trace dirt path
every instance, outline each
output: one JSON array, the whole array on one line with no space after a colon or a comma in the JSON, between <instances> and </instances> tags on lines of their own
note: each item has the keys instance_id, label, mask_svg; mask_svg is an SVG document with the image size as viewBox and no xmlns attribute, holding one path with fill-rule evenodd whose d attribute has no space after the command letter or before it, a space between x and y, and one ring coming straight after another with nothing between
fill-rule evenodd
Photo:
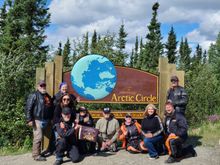
<instances>
[{"instance_id":1,"label":"dirt path","mask_svg":"<svg viewBox=\"0 0 220 165\"><path fill-rule=\"evenodd\" d=\"M130 154L123 150L120 151L113 155L109 153L104 154L94 155L86 157L80 162L74 164L81 165L134 165L155 165L166 164L163 162L167 159L168 155L162 156L156 160L150 160L148 159L146 154ZM185 159L178 163L174 163L174 164L183 165L220 165L220 147L219 145L216 147L196 147L195 150L196 150L198 155L197 157ZM12 156L0 156L0 164L3 165L46 165L53 164L55 160L55 156L52 156L48 157L46 162L37 162L32 159L31 154L32 153L27 153L27 154ZM64 159L65 161L64 165L68 165L73 164L73 163L66 159Z\"/></svg>"}]
</instances>

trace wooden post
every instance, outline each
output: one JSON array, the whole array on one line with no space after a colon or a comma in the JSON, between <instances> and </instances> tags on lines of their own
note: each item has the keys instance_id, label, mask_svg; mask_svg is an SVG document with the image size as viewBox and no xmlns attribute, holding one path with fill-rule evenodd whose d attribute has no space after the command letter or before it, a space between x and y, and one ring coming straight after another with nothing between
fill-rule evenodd
<instances>
[{"instance_id":1,"label":"wooden post","mask_svg":"<svg viewBox=\"0 0 220 165\"><path fill-rule=\"evenodd\" d=\"M162 58L159 58L159 74L160 72L159 77L159 113L161 117L163 116L164 112L164 106L166 99L167 91L169 84L168 78L169 76L169 71L168 73L169 68L168 63L168 59L164 57L160 57Z\"/></svg>"},{"instance_id":2,"label":"wooden post","mask_svg":"<svg viewBox=\"0 0 220 165\"><path fill-rule=\"evenodd\" d=\"M54 93L54 63L52 62L46 62L45 66L46 70L46 85L47 83L46 89L48 94L52 97L53 97ZM48 149L49 145L49 141L51 137L52 126L50 123L44 132L44 136L42 146L42 150L44 150Z\"/></svg>"},{"instance_id":3,"label":"wooden post","mask_svg":"<svg viewBox=\"0 0 220 165\"><path fill-rule=\"evenodd\" d=\"M55 71L54 86L54 94L56 94L59 90L59 85L62 81L63 77L62 78L63 72L63 56L55 56L54 62L55 64Z\"/></svg>"},{"instance_id":4,"label":"wooden post","mask_svg":"<svg viewBox=\"0 0 220 165\"><path fill-rule=\"evenodd\" d=\"M171 85L170 78L172 75L176 75L179 79L179 85L184 86L184 76L185 72L183 71L177 71L176 69L176 65L174 64L169 64L168 62L168 58L164 57L160 57L162 58L159 58L159 113L162 117L164 113L164 107L166 100L167 91Z\"/></svg>"}]
</instances>

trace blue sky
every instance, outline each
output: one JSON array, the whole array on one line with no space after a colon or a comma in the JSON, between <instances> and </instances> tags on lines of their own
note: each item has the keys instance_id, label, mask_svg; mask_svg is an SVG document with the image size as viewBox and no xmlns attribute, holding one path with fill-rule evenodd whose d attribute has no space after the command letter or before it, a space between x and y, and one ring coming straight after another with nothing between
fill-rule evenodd
<instances>
[{"instance_id":1,"label":"blue sky","mask_svg":"<svg viewBox=\"0 0 220 165\"><path fill-rule=\"evenodd\" d=\"M156 2L153 0L104 0L48 0L47 2L50 9L51 17L51 22L50 26L46 31L47 39L45 43L50 45L56 49L59 42L65 43L67 38L70 38L70 41L80 37L88 31L91 36L95 28L99 34L104 34L108 31L117 34L121 23L124 22L126 32L128 33L127 40L127 46L126 48L129 52L134 46L135 36L144 38L148 32L147 25L149 24L152 17L152 5ZM160 4L158 12L158 19L161 24L161 30L163 38L163 42L167 42L167 36L171 26L173 26L177 36L177 40L187 37L188 40L192 47L199 43L204 49L207 49L211 43L215 42L217 35L220 31L220 1L218 0L162 0L157 0ZM0 4L4 1L0 0Z\"/></svg>"}]
</instances>

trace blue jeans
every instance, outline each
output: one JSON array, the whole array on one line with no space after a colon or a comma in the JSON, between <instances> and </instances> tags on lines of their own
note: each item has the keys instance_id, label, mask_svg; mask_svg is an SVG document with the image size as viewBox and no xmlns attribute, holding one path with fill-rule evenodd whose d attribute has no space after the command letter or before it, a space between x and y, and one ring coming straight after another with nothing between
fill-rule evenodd
<instances>
[{"instance_id":1,"label":"blue jeans","mask_svg":"<svg viewBox=\"0 0 220 165\"><path fill-rule=\"evenodd\" d=\"M147 149L148 149L149 155L150 157L154 157L158 156L158 152L155 146L157 143L162 147L163 141L163 136L159 135L151 138L146 138L145 136L144 140L144 144Z\"/></svg>"}]
</instances>

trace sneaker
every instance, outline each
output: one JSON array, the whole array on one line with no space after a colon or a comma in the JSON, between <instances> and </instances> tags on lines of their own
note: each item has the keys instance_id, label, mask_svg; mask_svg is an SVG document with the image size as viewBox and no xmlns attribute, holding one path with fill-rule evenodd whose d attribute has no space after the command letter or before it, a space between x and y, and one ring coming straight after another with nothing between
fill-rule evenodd
<instances>
[{"instance_id":1,"label":"sneaker","mask_svg":"<svg viewBox=\"0 0 220 165\"><path fill-rule=\"evenodd\" d=\"M42 156L39 156L33 159L36 161L46 161L46 158Z\"/></svg>"},{"instance_id":2,"label":"sneaker","mask_svg":"<svg viewBox=\"0 0 220 165\"><path fill-rule=\"evenodd\" d=\"M176 159L170 156L169 156L167 160L166 159L165 163L172 163L176 162Z\"/></svg>"},{"instance_id":3,"label":"sneaker","mask_svg":"<svg viewBox=\"0 0 220 165\"><path fill-rule=\"evenodd\" d=\"M60 165L64 162L61 160L56 160L54 164L52 165Z\"/></svg>"},{"instance_id":4,"label":"sneaker","mask_svg":"<svg viewBox=\"0 0 220 165\"><path fill-rule=\"evenodd\" d=\"M113 152L117 152L117 147L115 143L114 142L111 146L111 151Z\"/></svg>"},{"instance_id":5,"label":"sneaker","mask_svg":"<svg viewBox=\"0 0 220 165\"><path fill-rule=\"evenodd\" d=\"M159 158L158 154L157 156L151 157L149 156L150 161L151 160L154 160Z\"/></svg>"}]
</instances>

